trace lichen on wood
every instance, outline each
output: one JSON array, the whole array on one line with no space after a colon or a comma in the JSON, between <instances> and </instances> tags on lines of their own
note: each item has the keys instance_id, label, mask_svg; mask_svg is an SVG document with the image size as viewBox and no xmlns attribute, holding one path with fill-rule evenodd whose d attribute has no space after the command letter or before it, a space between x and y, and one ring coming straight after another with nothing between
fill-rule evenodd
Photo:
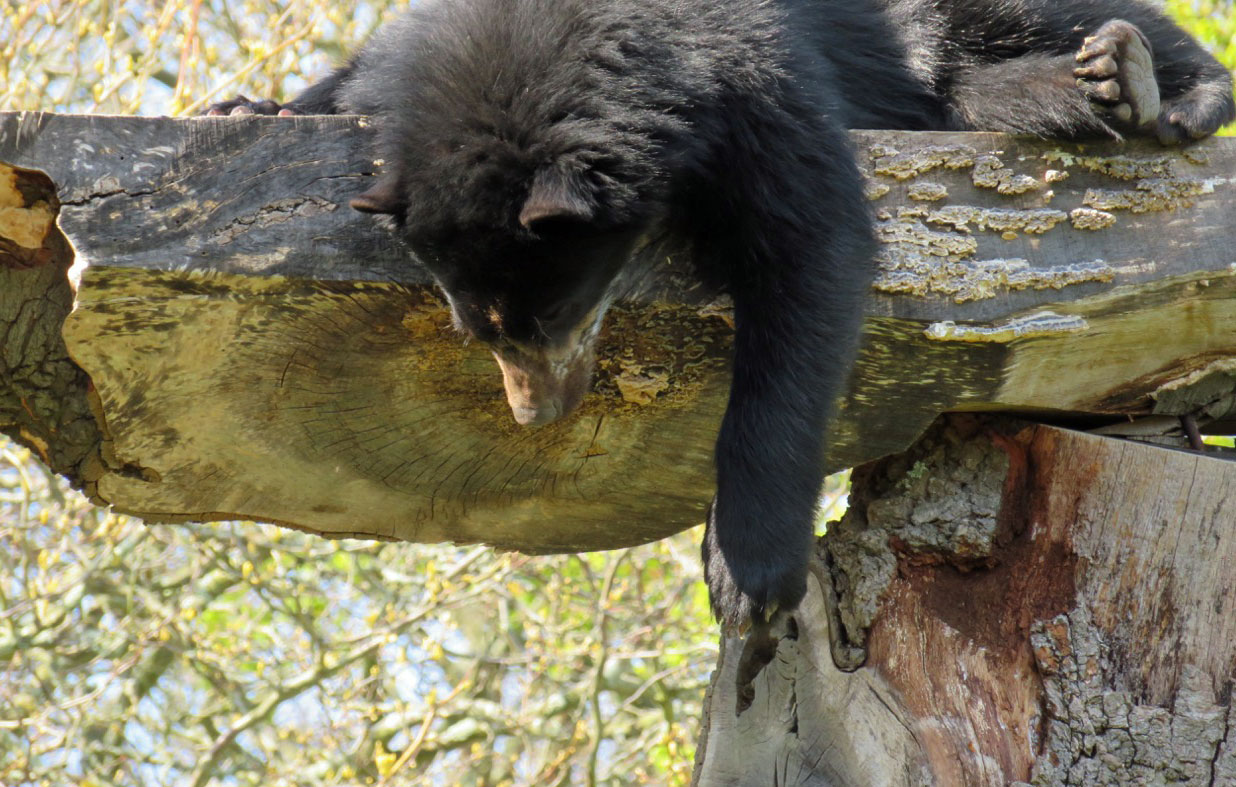
<instances>
[{"instance_id":1,"label":"lichen on wood","mask_svg":"<svg viewBox=\"0 0 1236 787\"><path fill-rule=\"evenodd\" d=\"M1012 291L1115 281L1121 268L1098 254L1090 260L1055 256L1049 265L1036 265L1028 251L1037 251L1040 235L1053 247L1074 255L1083 244L1069 236L1074 232L1095 233L1117 225L1115 211L1143 212L1187 209L1228 181L1211 173L1196 172L1200 156L1082 153L1055 149L1036 154L1013 145L1007 148L931 145L905 151L895 146L880 143L868 148L874 167L868 194L877 200L877 235L883 243L876 289L889 294L950 297L956 304L988 299ZM1014 205L984 205L974 194L997 193ZM997 235L1007 248L996 249L974 230ZM970 174L968 190L949 170ZM921 174L937 171L929 185L917 181ZM1070 180L1072 167L1082 175ZM893 209L891 201L905 199Z\"/></svg>"},{"instance_id":2,"label":"lichen on wood","mask_svg":"<svg viewBox=\"0 0 1236 787\"><path fill-rule=\"evenodd\" d=\"M941 424L921 438L910 452L864 467L854 479L856 493L842 521L831 524L824 545L828 552L846 640L861 647L900 559L923 565L943 562L965 570L987 565L994 555L998 535L997 522L1002 503L1003 481L1009 471L1009 455L988 442L973 440L961 443Z\"/></svg>"},{"instance_id":3,"label":"lichen on wood","mask_svg":"<svg viewBox=\"0 0 1236 787\"><path fill-rule=\"evenodd\" d=\"M927 212L926 219L928 223L947 226L968 234L970 230L969 224L973 224L981 231L1003 232L1014 231L1035 234L1045 233L1068 218L1068 214L1059 210L1039 208L1019 209L997 208L986 208L969 205L951 205Z\"/></svg>"},{"instance_id":4,"label":"lichen on wood","mask_svg":"<svg viewBox=\"0 0 1236 787\"><path fill-rule=\"evenodd\" d=\"M879 175L886 175L899 180L908 180L938 168L953 169L960 169L974 166L977 150L967 145L929 145L904 153L892 147L879 145L869 148L869 156L874 162L874 172Z\"/></svg>"},{"instance_id":5,"label":"lichen on wood","mask_svg":"<svg viewBox=\"0 0 1236 787\"><path fill-rule=\"evenodd\" d=\"M1231 705L1217 702L1212 675L1194 665L1182 666L1179 686L1170 707L1139 702L1136 694L1118 687L1122 682L1109 645L1093 624L1085 607L1036 623L1031 638L1037 670L1043 680L1045 715L1040 749L1029 783L1038 787L1089 787L1097 785L1173 783L1203 787L1231 783L1236 776L1232 755L1236 748L1236 732L1230 725Z\"/></svg>"},{"instance_id":6,"label":"lichen on wood","mask_svg":"<svg viewBox=\"0 0 1236 787\"><path fill-rule=\"evenodd\" d=\"M1116 221L1116 217L1112 214L1105 211L1089 208L1075 208L1068 214L1074 229L1085 230L1100 230L1112 226Z\"/></svg>"},{"instance_id":7,"label":"lichen on wood","mask_svg":"<svg viewBox=\"0 0 1236 787\"><path fill-rule=\"evenodd\" d=\"M992 189L1003 195L1016 195L1042 189L1043 183L1031 176L1017 173L1004 165L1003 161L996 155L989 154L977 158L974 163L972 178L974 185L981 188Z\"/></svg>"},{"instance_id":8,"label":"lichen on wood","mask_svg":"<svg viewBox=\"0 0 1236 787\"><path fill-rule=\"evenodd\" d=\"M1083 202L1087 207L1102 211L1127 210L1133 213L1145 213L1153 211L1172 211L1183 208L1191 208L1195 203L1194 198L1214 191L1215 181L1207 179L1163 178L1148 178L1137 181L1133 189L1091 189L1086 192Z\"/></svg>"},{"instance_id":9,"label":"lichen on wood","mask_svg":"<svg viewBox=\"0 0 1236 787\"><path fill-rule=\"evenodd\" d=\"M1020 339L1051 336L1062 333L1076 333L1085 331L1090 327L1085 319L1077 315L1063 315L1050 311L1042 311L990 325L960 325L952 321L935 322L924 331L924 335L935 341L986 342L1005 343Z\"/></svg>"},{"instance_id":10,"label":"lichen on wood","mask_svg":"<svg viewBox=\"0 0 1236 787\"><path fill-rule=\"evenodd\" d=\"M948 194L947 187L941 184L926 182L918 182L910 185L907 190L907 194L911 200L932 202L947 198Z\"/></svg>"},{"instance_id":11,"label":"lichen on wood","mask_svg":"<svg viewBox=\"0 0 1236 787\"><path fill-rule=\"evenodd\" d=\"M1135 156L1126 154L1088 155L1083 153L1060 150L1052 150L1043 155L1044 160L1052 164L1059 164L1065 167L1075 167L1091 172L1123 180L1135 180L1154 177L1170 177L1175 173L1174 156L1167 154ZM1206 163L1190 156L1187 150L1183 157L1191 163Z\"/></svg>"},{"instance_id":12,"label":"lichen on wood","mask_svg":"<svg viewBox=\"0 0 1236 787\"><path fill-rule=\"evenodd\" d=\"M1099 260L1035 269L1026 258L967 260L970 254L952 255L923 254L912 249L921 242L938 245L927 248L943 248L943 241L929 230L901 225L895 234L901 247L882 251L880 271L875 283L876 290L892 294L935 295L950 296L955 303L992 298L1011 290L1032 289L1061 289L1070 285L1089 282L1109 282L1115 278L1116 272L1113 267Z\"/></svg>"}]
</instances>

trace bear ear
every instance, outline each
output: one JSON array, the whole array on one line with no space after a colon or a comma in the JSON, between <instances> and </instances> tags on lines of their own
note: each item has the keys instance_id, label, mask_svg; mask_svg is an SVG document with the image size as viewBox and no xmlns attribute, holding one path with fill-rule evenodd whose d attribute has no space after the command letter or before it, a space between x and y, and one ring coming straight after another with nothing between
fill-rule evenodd
<instances>
[{"instance_id":1,"label":"bear ear","mask_svg":"<svg viewBox=\"0 0 1236 787\"><path fill-rule=\"evenodd\" d=\"M536 225L558 221L587 222L594 219L596 204L590 185L579 171L570 171L558 166L543 168L536 173L518 218L519 223L526 229L535 229Z\"/></svg>"},{"instance_id":2,"label":"bear ear","mask_svg":"<svg viewBox=\"0 0 1236 787\"><path fill-rule=\"evenodd\" d=\"M384 176L378 179L377 183L366 191L350 200L350 206L357 211L374 214L397 215L402 212L404 206L398 182L394 177Z\"/></svg>"}]
</instances>

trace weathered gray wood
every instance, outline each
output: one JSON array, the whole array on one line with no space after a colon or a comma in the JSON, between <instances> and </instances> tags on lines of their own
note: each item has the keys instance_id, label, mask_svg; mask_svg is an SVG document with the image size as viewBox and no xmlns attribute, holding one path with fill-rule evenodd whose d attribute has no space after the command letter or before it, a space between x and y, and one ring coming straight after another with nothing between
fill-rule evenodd
<instances>
[{"instance_id":1,"label":"weathered gray wood","mask_svg":"<svg viewBox=\"0 0 1236 787\"><path fill-rule=\"evenodd\" d=\"M699 786L758 785L1005 785L1031 781L1036 785L1236 784L1236 732L1230 699L1236 656L1236 462L1046 426L954 415L907 451L856 471L849 513L822 540L824 589L840 594L841 639L866 648L866 664L855 673L839 672L830 655L829 610L814 579L808 601L796 615L798 637L779 641L775 657L753 682L754 700L737 714L740 641L727 641L712 685L696 773Z\"/></svg>"},{"instance_id":2,"label":"weathered gray wood","mask_svg":"<svg viewBox=\"0 0 1236 787\"><path fill-rule=\"evenodd\" d=\"M933 782L914 730L898 720L898 699L884 679L875 671L842 672L831 661L827 613L819 581L810 575L808 594L795 616L796 636L779 639L774 657L748 686L741 686L740 664L745 642L738 637L722 637L719 661L705 699L705 711L698 745L692 787L843 787L851 784L866 787L932 787L949 782ZM740 692L753 695L749 706L740 714L736 712Z\"/></svg>"},{"instance_id":3,"label":"weathered gray wood","mask_svg":"<svg viewBox=\"0 0 1236 787\"><path fill-rule=\"evenodd\" d=\"M710 448L726 398L729 325L724 301L694 286L684 254L653 241L644 256L649 275L609 320L595 391L572 420L531 431L516 428L505 411L497 369L482 349L459 342L427 280L382 227L345 206L373 172L363 118L129 118L0 113L0 161L43 170L56 183L62 203L59 225L76 250L76 309L64 327L65 344L93 383L104 432L104 472L90 479L65 466L98 499L154 520L256 517L329 534L485 542L527 549L565 550L610 547L652 539L697 522L711 491ZM1236 143L1214 139L1180 153L1148 143L1084 146L1026 142L992 134L855 133L886 243L857 372L834 429L830 466L852 466L904 448L943 410L996 408L1106 415L1152 413L1155 393L1190 376L1189 390L1206 390L1236 354L1236 258L1231 251ZM1220 405L1176 396L1198 412Z\"/></svg>"}]
</instances>

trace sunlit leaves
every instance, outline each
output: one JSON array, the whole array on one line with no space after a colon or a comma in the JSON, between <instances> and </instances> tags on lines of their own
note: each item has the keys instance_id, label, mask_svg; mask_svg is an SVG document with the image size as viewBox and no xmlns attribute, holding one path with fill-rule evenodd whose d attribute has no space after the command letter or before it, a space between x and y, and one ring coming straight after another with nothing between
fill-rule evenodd
<instances>
[{"instance_id":1,"label":"sunlit leaves","mask_svg":"<svg viewBox=\"0 0 1236 787\"><path fill-rule=\"evenodd\" d=\"M1166 0L1166 9L1181 25L1204 44L1230 70L1236 70L1236 0ZM1220 134L1229 135L1236 134L1236 123L1221 129Z\"/></svg>"},{"instance_id":2,"label":"sunlit leaves","mask_svg":"<svg viewBox=\"0 0 1236 787\"><path fill-rule=\"evenodd\" d=\"M253 0L240 4L216 0L174 0L159 4L99 0L39 0L29 3L0 3L0 107L7 109L47 109L53 107L83 111L151 114L193 112L211 100L245 89L266 96L280 96L306 85L304 77L322 74L358 41L364 38L394 5L390 0L378 0L358 6L325 5L308 0Z\"/></svg>"},{"instance_id":3,"label":"sunlit leaves","mask_svg":"<svg viewBox=\"0 0 1236 787\"><path fill-rule=\"evenodd\" d=\"M687 784L704 684L715 659L715 639L696 556L698 531L632 551L536 558L487 550L328 540L244 523L153 528L91 507L59 484L24 451L4 443L0 487L0 687L22 687L0 691L0 784L98 785L371 783L428 784Z\"/></svg>"}]
</instances>

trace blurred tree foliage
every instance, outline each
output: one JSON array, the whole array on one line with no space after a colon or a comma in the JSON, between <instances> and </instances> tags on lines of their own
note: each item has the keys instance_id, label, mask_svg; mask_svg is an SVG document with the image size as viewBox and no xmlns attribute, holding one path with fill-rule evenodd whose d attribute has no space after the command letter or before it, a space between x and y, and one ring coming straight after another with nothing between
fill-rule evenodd
<instances>
[{"instance_id":1,"label":"blurred tree foliage","mask_svg":"<svg viewBox=\"0 0 1236 787\"><path fill-rule=\"evenodd\" d=\"M227 97L243 88L261 96L293 94L355 48L397 5L389 0L329 4L307 0L246 0L243 4L221 0L170 0L158 4L121 0L37 0L25 3L7 1L0 3L0 108L131 114L192 114L218 96Z\"/></svg>"},{"instance_id":2,"label":"blurred tree foliage","mask_svg":"<svg viewBox=\"0 0 1236 787\"><path fill-rule=\"evenodd\" d=\"M148 528L136 520L94 509L18 447L0 438L0 785L31 785L570 785L687 784L703 690L716 653L697 554L698 530L640 548L588 555L533 558L488 550L320 539L271 526L246 523ZM126 0L0 0L0 109L191 115L210 101L242 91L254 96L287 97L325 73L395 9L391 0L325 4L303 0L171 0L153 4ZM1236 0L1169 0L1169 10L1236 68ZM832 516L844 506L845 478L831 479L825 505Z\"/></svg>"},{"instance_id":3,"label":"blurred tree foliage","mask_svg":"<svg viewBox=\"0 0 1236 787\"><path fill-rule=\"evenodd\" d=\"M312 0L245 0L242 4L220 0L168 0L162 3L140 3L133 0L1 0L0 5L0 108L133 114L192 114L211 101L243 90L256 97L288 98L343 60L378 24L406 3L393 0L359 0L355 2L323 3ZM1230 67L1236 70L1236 0L1158 0L1165 9Z\"/></svg>"},{"instance_id":4,"label":"blurred tree foliage","mask_svg":"<svg viewBox=\"0 0 1236 787\"><path fill-rule=\"evenodd\" d=\"M1231 70L1236 71L1236 0L1167 0L1165 8L1186 29L1196 37L1223 63ZM1236 134L1236 125L1230 125L1221 133Z\"/></svg>"},{"instance_id":5,"label":"blurred tree foliage","mask_svg":"<svg viewBox=\"0 0 1236 787\"><path fill-rule=\"evenodd\" d=\"M683 784L688 778L701 698L716 652L695 550L695 533L633 550L539 559L489 550L325 539L251 523L154 528L92 507L14 445L0 452L0 785L25 785L624 784Z\"/></svg>"}]
</instances>

